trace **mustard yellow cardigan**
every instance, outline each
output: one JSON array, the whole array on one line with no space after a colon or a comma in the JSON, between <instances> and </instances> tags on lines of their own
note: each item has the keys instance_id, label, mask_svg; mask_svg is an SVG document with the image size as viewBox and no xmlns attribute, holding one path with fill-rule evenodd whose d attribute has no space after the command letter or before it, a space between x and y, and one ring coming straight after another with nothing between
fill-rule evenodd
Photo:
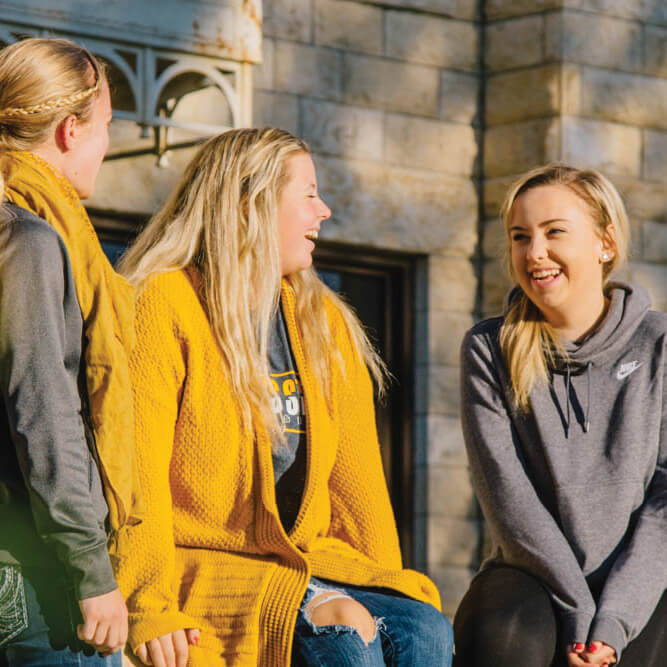
<instances>
[{"instance_id":1,"label":"mustard yellow cardigan","mask_svg":"<svg viewBox=\"0 0 667 667\"><path fill-rule=\"evenodd\" d=\"M354 349L340 314L332 304L327 308L333 342L345 360L345 378L334 368L333 396L328 406L306 362L296 326L293 290L284 284L282 302L292 349L304 389L308 438L308 472L299 516L289 535L284 532L277 512L270 441L263 427L252 434L243 431L224 375L221 357L204 312L186 272L174 271L154 278L137 301L137 343L132 358L138 461L146 505L144 523L130 531L127 545L116 562L118 581L130 611L130 645L134 650L140 643L180 628L201 628L200 646L190 648L190 666L213 667L221 665L289 665L296 614L311 575L355 585L387 587L440 608L439 592L423 574L402 568L398 539L381 463L369 376Z\"/></svg>"}]
</instances>

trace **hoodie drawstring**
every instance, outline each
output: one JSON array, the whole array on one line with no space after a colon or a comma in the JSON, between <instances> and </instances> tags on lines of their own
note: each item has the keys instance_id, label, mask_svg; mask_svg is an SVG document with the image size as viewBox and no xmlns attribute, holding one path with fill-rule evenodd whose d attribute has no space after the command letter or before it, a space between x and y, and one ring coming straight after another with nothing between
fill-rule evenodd
<instances>
[{"instance_id":1,"label":"hoodie drawstring","mask_svg":"<svg viewBox=\"0 0 667 667\"><path fill-rule=\"evenodd\" d=\"M593 362L589 361L586 366L587 372L587 404L585 413L584 428L584 432L588 433L590 426L590 414L591 398L592 390L591 373L592 363Z\"/></svg>"},{"instance_id":2,"label":"hoodie drawstring","mask_svg":"<svg viewBox=\"0 0 667 667\"><path fill-rule=\"evenodd\" d=\"M565 388L566 410L566 427L565 432L566 438L569 437L570 417L570 380L571 370L569 364L566 367L566 381Z\"/></svg>"},{"instance_id":3,"label":"hoodie drawstring","mask_svg":"<svg viewBox=\"0 0 667 667\"><path fill-rule=\"evenodd\" d=\"M591 369L594 364L590 361L586 364L587 386L587 402L585 412L583 429L585 433L588 433L590 426L590 413L592 393L592 388ZM570 424L570 400L571 372L571 368L568 363L566 366L565 388L566 406L566 438L568 437Z\"/></svg>"}]
</instances>

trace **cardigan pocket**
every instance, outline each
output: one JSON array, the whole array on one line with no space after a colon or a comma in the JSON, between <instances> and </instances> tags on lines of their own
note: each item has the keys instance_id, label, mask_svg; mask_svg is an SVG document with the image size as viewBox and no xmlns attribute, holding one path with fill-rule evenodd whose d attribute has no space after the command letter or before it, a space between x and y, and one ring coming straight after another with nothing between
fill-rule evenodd
<instances>
[{"instance_id":1,"label":"cardigan pocket","mask_svg":"<svg viewBox=\"0 0 667 667\"><path fill-rule=\"evenodd\" d=\"M0 648L26 629L28 625L28 619L23 578L18 567L3 564L0 568Z\"/></svg>"}]
</instances>

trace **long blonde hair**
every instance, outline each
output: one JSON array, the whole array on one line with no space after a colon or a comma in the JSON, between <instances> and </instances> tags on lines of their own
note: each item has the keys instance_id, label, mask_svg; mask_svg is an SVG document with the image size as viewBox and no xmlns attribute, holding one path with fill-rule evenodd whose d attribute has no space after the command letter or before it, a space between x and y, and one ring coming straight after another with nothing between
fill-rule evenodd
<instances>
[{"instance_id":1,"label":"long blonde hair","mask_svg":"<svg viewBox=\"0 0 667 667\"><path fill-rule=\"evenodd\" d=\"M163 207L150 221L120 262L119 270L141 290L155 274L191 267L196 268L200 282L200 296L213 333L222 353L223 363L245 427L251 429L253 411L258 414L274 438L282 439L282 428L272 408L267 356L270 325L279 305L281 276L277 223L277 209L280 196L289 179L289 158L309 150L304 142L284 131L272 128L231 130L207 141L190 162L181 180ZM355 315L317 276L312 268L287 276L296 297L296 316L305 354L325 395L331 392L331 359L342 365L342 358L330 350L330 337L325 305L327 299L338 308L361 357L365 361L380 387L384 386L385 366L374 350Z\"/></svg>"},{"instance_id":2,"label":"long blonde hair","mask_svg":"<svg viewBox=\"0 0 667 667\"><path fill-rule=\"evenodd\" d=\"M612 260L603 264L603 283L607 282L611 273L626 261L629 247L629 222L621 197L611 182L598 172L592 169L582 170L564 164L556 163L534 169L521 176L509 189L501 209L501 216L506 234L506 262L509 273L515 280L511 260L511 240L510 229L514 203L524 193L533 188L549 185L561 185L570 189L587 205L600 238L608 238L613 242L615 251ZM560 340L541 312L521 290L510 303L500 333L500 345L507 364L517 407L524 411L529 410L529 394L536 383L548 381L549 373L555 362L555 351L565 355Z\"/></svg>"}]
</instances>

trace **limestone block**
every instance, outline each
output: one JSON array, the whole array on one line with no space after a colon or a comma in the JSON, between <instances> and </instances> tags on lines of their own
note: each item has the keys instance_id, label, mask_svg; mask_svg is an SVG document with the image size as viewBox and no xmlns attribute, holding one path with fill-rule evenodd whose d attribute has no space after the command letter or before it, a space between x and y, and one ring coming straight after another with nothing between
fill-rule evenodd
<instances>
[{"instance_id":1,"label":"limestone block","mask_svg":"<svg viewBox=\"0 0 667 667\"><path fill-rule=\"evenodd\" d=\"M478 148L474 130L470 127L419 118L405 115L387 114L385 124L385 158L388 163L423 169L429 169L466 176L470 176L476 171Z\"/></svg>"},{"instance_id":2,"label":"limestone block","mask_svg":"<svg viewBox=\"0 0 667 667\"><path fill-rule=\"evenodd\" d=\"M457 367L432 364L418 364L415 369L415 413L420 414L458 416L460 407L459 384L459 371Z\"/></svg>"},{"instance_id":3,"label":"limestone block","mask_svg":"<svg viewBox=\"0 0 667 667\"><path fill-rule=\"evenodd\" d=\"M641 258L645 261L667 264L667 224L664 222L645 221L641 223Z\"/></svg>"},{"instance_id":4,"label":"limestone block","mask_svg":"<svg viewBox=\"0 0 667 667\"><path fill-rule=\"evenodd\" d=\"M467 465L441 465L418 466L415 471L415 487L427 491L424 495L425 507L415 506L415 512L438 516L471 519L480 519L478 504L471 485L469 472Z\"/></svg>"},{"instance_id":5,"label":"limestone block","mask_svg":"<svg viewBox=\"0 0 667 667\"><path fill-rule=\"evenodd\" d=\"M386 40L385 54L392 58L434 66L465 70L478 70L478 55L477 55L479 28L473 23L402 11L390 11L386 12L385 25Z\"/></svg>"},{"instance_id":6,"label":"limestone block","mask_svg":"<svg viewBox=\"0 0 667 667\"><path fill-rule=\"evenodd\" d=\"M459 566L475 568L479 565L477 555L481 537L480 522L476 520L428 516L426 523L427 527L427 565L429 569L440 566Z\"/></svg>"},{"instance_id":7,"label":"limestone block","mask_svg":"<svg viewBox=\"0 0 667 667\"><path fill-rule=\"evenodd\" d=\"M383 194L386 199L385 205L388 212L389 227L386 231L390 238L400 239L399 249L443 253L467 257L471 255L477 242L477 218L478 196L474 182L468 178L451 176L440 173L393 167L387 167L387 187Z\"/></svg>"},{"instance_id":8,"label":"limestone block","mask_svg":"<svg viewBox=\"0 0 667 667\"><path fill-rule=\"evenodd\" d=\"M403 63L347 53L344 58L343 77L343 99L347 103L425 116L435 117L439 115L438 81L439 77L438 71L434 68Z\"/></svg>"},{"instance_id":9,"label":"limestone block","mask_svg":"<svg viewBox=\"0 0 667 667\"><path fill-rule=\"evenodd\" d=\"M558 158L560 154L560 120L555 118L531 120L491 127L485 132L484 165L485 176L493 178L521 173L531 168Z\"/></svg>"},{"instance_id":10,"label":"limestone block","mask_svg":"<svg viewBox=\"0 0 667 667\"><path fill-rule=\"evenodd\" d=\"M300 135L298 96L289 94L258 90L254 94L253 115L253 123L255 127L270 126L286 130L295 135Z\"/></svg>"},{"instance_id":11,"label":"limestone block","mask_svg":"<svg viewBox=\"0 0 667 667\"><path fill-rule=\"evenodd\" d=\"M415 453L415 465L445 464L466 466L468 462L459 418L442 415L416 415L415 420L415 443L419 443Z\"/></svg>"},{"instance_id":12,"label":"limestone block","mask_svg":"<svg viewBox=\"0 0 667 667\"><path fill-rule=\"evenodd\" d=\"M645 57L645 72L650 75L667 78L667 28L657 26L647 25L644 27L645 43L644 51Z\"/></svg>"},{"instance_id":13,"label":"limestone block","mask_svg":"<svg viewBox=\"0 0 667 667\"><path fill-rule=\"evenodd\" d=\"M486 29L485 62L489 71L501 71L515 68L535 65L544 62L544 16L537 14L489 24Z\"/></svg>"},{"instance_id":14,"label":"limestone block","mask_svg":"<svg viewBox=\"0 0 667 667\"><path fill-rule=\"evenodd\" d=\"M645 288L651 297L652 307L655 310L667 312L667 264L660 264L633 262L629 266L630 281Z\"/></svg>"},{"instance_id":15,"label":"limestone block","mask_svg":"<svg viewBox=\"0 0 667 667\"><path fill-rule=\"evenodd\" d=\"M498 216L484 220L482 245L484 258L490 259L504 261L508 246L507 241L507 236L502 222Z\"/></svg>"},{"instance_id":16,"label":"limestone block","mask_svg":"<svg viewBox=\"0 0 667 667\"><path fill-rule=\"evenodd\" d=\"M476 240L477 195L473 181L436 173L391 167L372 162L321 156L317 160L320 191L333 211L333 216L323 227L323 238L354 243L362 243L377 247L423 252L444 252L467 255L473 251Z\"/></svg>"},{"instance_id":17,"label":"limestone block","mask_svg":"<svg viewBox=\"0 0 667 667\"><path fill-rule=\"evenodd\" d=\"M339 0L315 0L315 43L323 45L342 48L381 56L383 45L383 13L380 8L361 4L355 1Z\"/></svg>"},{"instance_id":18,"label":"limestone block","mask_svg":"<svg viewBox=\"0 0 667 667\"><path fill-rule=\"evenodd\" d=\"M630 217L641 220L667 221L667 182L646 181L629 178L616 177L613 182L618 188L623 198Z\"/></svg>"},{"instance_id":19,"label":"limestone block","mask_svg":"<svg viewBox=\"0 0 667 667\"><path fill-rule=\"evenodd\" d=\"M563 0L563 6L570 8L579 9L594 13L609 15L632 20L636 20L663 25L667 24L667 6L663 0Z\"/></svg>"},{"instance_id":20,"label":"limestone block","mask_svg":"<svg viewBox=\"0 0 667 667\"><path fill-rule=\"evenodd\" d=\"M488 21L503 19L531 14L562 7L564 0L486 0L485 4L486 16Z\"/></svg>"},{"instance_id":21,"label":"limestone block","mask_svg":"<svg viewBox=\"0 0 667 667\"><path fill-rule=\"evenodd\" d=\"M86 201L86 206L110 212L129 213L133 215L151 215L159 209L182 175L185 168L196 152L198 147L170 151L162 166L158 167L156 157L150 154L124 159L103 162L97 179L95 196ZM118 193L124 193L121 198Z\"/></svg>"},{"instance_id":22,"label":"limestone block","mask_svg":"<svg viewBox=\"0 0 667 667\"><path fill-rule=\"evenodd\" d=\"M591 167L599 170L606 174L620 174L639 177L641 169L642 136L639 128L614 123L610 123L582 118L567 117L562 120L562 160L580 167Z\"/></svg>"},{"instance_id":23,"label":"limestone block","mask_svg":"<svg viewBox=\"0 0 667 667\"><path fill-rule=\"evenodd\" d=\"M581 74L581 115L621 123L667 130L667 79L588 68L583 68Z\"/></svg>"},{"instance_id":24,"label":"limestone block","mask_svg":"<svg viewBox=\"0 0 667 667\"><path fill-rule=\"evenodd\" d=\"M265 36L276 37L282 39L301 42L312 42L312 0L265 0L263 4L263 18L262 31Z\"/></svg>"},{"instance_id":25,"label":"limestone block","mask_svg":"<svg viewBox=\"0 0 667 667\"><path fill-rule=\"evenodd\" d=\"M254 89L265 89L269 90L273 88L274 84L274 50L275 42L270 38L264 37L262 44L262 60L261 64L255 66L252 71L253 85Z\"/></svg>"},{"instance_id":26,"label":"limestone block","mask_svg":"<svg viewBox=\"0 0 667 667\"><path fill-rule=\"evenodd\" d=\"M416 351L416 363L431 363L453 365L459 365L459 351L461 342L464 335L473 325L472 314L439 310L429 310L426 314L428 328L422 341Z\"/></svg>"},{"instance_id":27,"label":"limestone block","mask_svg":"<svg viewBox=\"0 0 667 667\"><path fill-rule=\"evenodd\" d=\"M468 588L476 570L464 567L430 567L427 573L437 586L440 593L443 612L452 622L459 605Z\"/></svg>"},{"instance_id":28,"label":"limestone block","mask_svg":"<svg viewBox=\"0 0 667 667\"><path fill-rule=\"evenodd\" d=\"M567 11L562 13L550 14L546 17L546 27L545 54L547 59L577 63L599 67L623 70L631 72L642 71L642 26L636 22L599 15L577 12Z\"/></svg>"},{"instance_id":29,"label":"limestone block","mask_svg":"<svg viewBox=\"0 0 667 667\"><path fill-rule=\"evenodd\" d=\"M658 181L667 182L667 131L663 131L643 130L643 167L642 174L644 179Z\"/></svg>"},{"instance_id":30,"label":"limestone block","mask_svg":"<svg viewBox=\"0 0 667 667\"><path fill-rule=\"evenodd\" d=\"M486 116L487 127L500 124L545 117L558 114L561 110L561 67L557 65L548 65L492 75L487 79Z\"/></svg>"},{"instance_id":31,"label":"limestone block","mask_svg":"<svg viewBox=\"0 0 667 667\"><path fill-rule=\"evenodd\" d=\"M511 175L504 177L485 180L483 187L484 207L484 214L485 218L498 220L500 215L500 209L509 188L518 175Z\"/></svg>"},{"instance_id":32,"label":"limestone block","mask_svg":"<svg viewBox=\"0 0 667 667\"><path fill-rule=\"evenodd\" d=\"M440 118L449 121L477 125L479 121L479 104L481 81L479 75L443 70L440 75Z\"/></svg>"},{"instance_id":33,"label":"limestone block","mask_svg":"<svg viewBox=\"0 0 667 667\"><path fill-rule=\"evenodd\" d=\"M464 258L434 256L429 257L429 266L428 297L429 309L443 311L456 311L468 314L474 310L478 285L475 267L471 261Z\"/></svg>"},{"instance_id":34,"label":"limestone block","mask_svg":"<svg viewBox=\"0 0 667 667\"><path fill-rule=\"evenodd\" d=\"M332 49L303 45L277 40L275 48L275 88L279 91L333 100L339 100L341 95L341 74L342 68L341 53Z\"/></svg>"},{"instance_id":35,"label":"limestone block","mask_svg":"<svg viewBox=\"0 0 667 667\"><path fill-rule=\"evenodd\" d=\"M505 267L505 263L499 260L487 260L484 265L483 271L482 290L482 310L485 317L497 316L502 313L504 298L512 285L512 281Z\"/></svg>"},{"instance_id":36,"label":"limestone block","mask_svg":"<svg viewBox=\"0 0 667 667\"><path fill-rule=\"evenodd\" d=\"M411 9L454 18L474 20L478 17L478 4L477 0L361 0L368 4L375 4L384 7L395 7L401 9Z\"/></svg>"},{"instance_id":37,"label":"limestone block","mask_svg":"<svg viewBox=\"0 0 667 667\"><path fill-rule=\"evenodd\" d=\"M317 100L303 98L301 102L302 136L309 144L310 148L315 152L336 155L344 155L381 161L383 150L383 123L382 112Z\"/></svg>"}]
</instances>

